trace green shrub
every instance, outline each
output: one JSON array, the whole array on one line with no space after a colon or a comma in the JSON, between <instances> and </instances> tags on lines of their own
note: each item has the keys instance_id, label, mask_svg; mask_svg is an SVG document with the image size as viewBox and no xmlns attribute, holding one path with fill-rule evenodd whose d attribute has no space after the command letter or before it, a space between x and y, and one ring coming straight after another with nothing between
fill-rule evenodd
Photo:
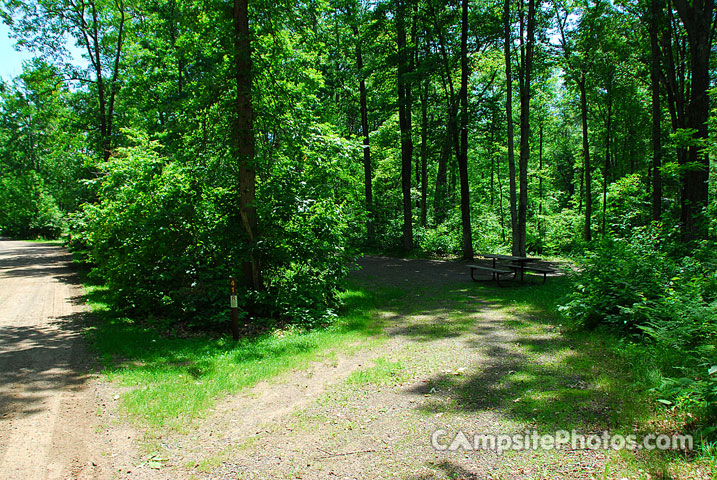
<instances>
[{"instance_id":1,"label":"green shrub","mask_svg":"<svg viewBox=\"0 0 717 480\"><path fill-rule=\"evenodd\" d=\"M223 309L217 307L226 303L226 285L232 270L226 258L233 258L231 248L210 241L219 234L230 236L226 215L217 206L230 201L230 195L220 189L204 188L194 180L191 168L167 162L157 154L155 144L146 143L140 146L120 150L102 168L103 175L98 192L98 203L84 205L82 211L73 218L72 247L85 246L90 261L95 268L93 274L108 286L116 306L121 309L158 317L189 318L200 321L224 319Z\"/></svg>"},{"instance_id":2,"label":"green shrub","mask_svg":"<svg viewBox=\"0 0 717 480\"><path fill-rule=\"evenodd\" d=\"M45 190L44 183L38 174L33 171L28 171L18 175L0 177L0 233L17 238L35 238L40 237L50 239L58 238L64 230L64 219L55 199Z\"/></svg>"},{"instance_id":3,"label":"green shrub","mask_svg":"<svg viewBox=\"0 0 717 480\"><path fill-rule=\"evenodd\" d=\"M455 225L451 222L447 222L434 227L417 227L415 231L415 239L417 246L426 252L444 255L455 253L460 250L461 242L461 229L460 225Z\"/></svg>"},{"instance_id":4,"label":"green shrub","mask_svg":"<svg viewBox=\"0 0 717 480\"><path fill-rule=\"evenodd\" d=\"M507 223L504 227L506 229L501 233L500 217L493 212L489 211L473 212L472 222L473 230L473 240L475 252L480 253L496 253L504 251L508 252L509 248L503 240L502 234L505 234L505 240L509 243L511 236L509 219L506 219ZM460 240L460 223L458 223L458 228L457 232Z\"/></svg>"},{"instance_id":5,"label":"green shrub","mask_svg":"<svg viewBox=\"0 0 717 480\"><path fill-rule=\"evenodd\" d=\"M608 185L607 196L606 221L608 229L619 235L629 235L631 229L649 224L650 212L650 204L647 190L645 188L645 181L642 174L629 174Z\"/></svg>"},{"instance_id":6,"label":"green shrub","mask_svg":"<svg viewBox=\"0 0 717 480\"><path fill-rule=\"evenodd\" d=\"M295 172L282 172L285 174L274 176L267 190L274 192L270 201L260 203L260 218L265 219L260 254L263 260L266 291L258 293L262 303L269 307L273 316L277 316L283 320L308 326L329 321L338 305L338 285L347 274L352 252L345 244L349 229L347 219L351 218L342 207L329 198L322 198L311 183L299 181Z\"/></svg>"},{"instance_id":7,"label":"green shrub","mask_svg":"<svg viewBox=\"0 0 717 480\"><path fill-rule=\"evenodd\" d=\"M648 227L635 229L629 238L606 241L585 256L575 277L575 288L568 302L559 309L573 323L586 328L602 327L608 329L618 336L645 344L647 348L640 350L659 373L651 378L653 391L661 402L691 413L697 428L706 433L710 433L706 427L717 419L717 277L714 258L717 250L713 244L705 243L685 256L675 255L681 249L670 240L675 234L655 225Z\"/></svg>"},{"instance_id":8,"label":"green shrub","mask_svg":"<svg viewBox=\"0 0 717 480\"><path fill-rule=\"evenodd\" d=\"M72 218L71 245L75 251L84 251L96 277L108 286L116 309L131 311L141 317L160 319L164 322L185 321L197 326L217 325L228 320L229 276L241 277L243 264L252 256L260 261L265 288L258 291L239 291L241 315L252 313L310 326L330 320L338 303L338 287L347 270L351 254L344 245L352 217L349 198L344 205L338 199L342 194L336 172L330 162L314 156L301 162L282 162L274 166L271 176L260 185L257 202L260 229L258 242L250 244L243 229L235 219L239 206L235 186L222 184L200 167L171 161L159 155L160 145L140 136L137 146L119 149L102 168L96 203L84 205L82 211Z\"/></svg>"},{"instance_id":9,"label":"green shrub","mask_svg":"<svg viewBox=\"0 0 717 480\"><path fill-rule=\"evenodd\" d=\"M566 316L584 327L591 328L601 325L617 330L634 333L649 321L654 308L664 297L669 281L676 272L676 264L657 248L659 241L658 233L653 229L637 229L631 239L608 239L597 245L595 249L586 253L579 265L579 272L575 278L575 290L570 301L560 309Z\"/></svg>"},{"instance_id":10,"label":"green shrub","mask_svg":"<svg viewBox=\"0 0 717 480\"><path fill-rule=\"evenodd\" d=\"M547 216L544 220L544 237L541 241L541 246L546 253L574 253L582 251L584 246L581 242L584 219L577 211L567 208L565 208L553 215Z\"/></svg>"}]
</instances>

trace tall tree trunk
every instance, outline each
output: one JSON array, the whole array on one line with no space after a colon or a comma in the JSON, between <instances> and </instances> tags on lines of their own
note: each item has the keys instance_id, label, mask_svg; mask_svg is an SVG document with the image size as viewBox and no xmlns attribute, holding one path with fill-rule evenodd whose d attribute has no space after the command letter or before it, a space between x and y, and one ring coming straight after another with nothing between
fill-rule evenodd
<instances>
[{"instance_id":1,"label":"tall tree trunk","mask_svg":"<svg viewBox=\"0 0 717 480\"><path fill-rule=\"evenodd\" d=\"M504 244L506 242L505 225L505 214L503 206L503 187L500 170L500 162L499 158L496 162L496 176L498 185L499 201L499 212L501 231L501 240Z\"/></svg>"},{"instance_id":2,"label":"tall tree trunk","mask_svg":"<svg viewBox=\"0 0 717 480\"><path fill-rule=\"evenodd\" d=\"M119 71L124 39L125 14L123 1L119 0L116 6L119 11L119 21L112 73L111 79L105 81L101 55L101 44L103 39L99 29L101 15L95 2L91 1L83 5L77 21L81 26L83 37L83 43L96 77L97 97L99 109L100 147L104 161L108 161L111 155L113 130L114 107L119 88ZM92 18L91 22L86 21L85 16L87 7Z\"/></svg>"},{"instance_id":3,"label":"tall tree trunk","mask_svg":"<svg viewBox=\"0 0 717 480\"><path fill-rule=\"evenodd\" d=\"M490 206L493 207L495 202L494 201L495 194L494 190L495 186L495 161L496 159L493 150L494 138L494 134L492 126L490 130L489 145L488 151L490 158Z\"/></svg>"},{"instance_id":4,"label":"tall tree trunk","mask_svg":"<svg viewBox=\"0 0 717 480\"><path fill-rule=\"evenodd\" d=\"M538 223L537 225L538 235L542 240L543 234L542 230L543 202L543 125L542 120L539 125L539 151L538 155L539 159L539 176L538 195L539 199L538 212Z\"/></svg>"},{"instance_id":5,"label":"tall tree trunk","mask_svg":"<svg viewBox=\"0 0 717 480\"><path fill-rule=\"evenodd\" d=\"M460 95L461 108L460 127L460 154L458 160L460 183L460 196L462 227L463 253L462 259L466 260L473 260L473 254L468 177L467 161L468 143L468 99L467 95L469 71L467 48L468 26L468 0L462 0L461 52L461 82Z\"/></svg>"},{"instance_id":6,"label":"tall tree trunk","mask_svg":"<svg viewBox=\"0 0 717 480\"><path fill-rule=\"evenodd\" d=\"M601 229L602 235L606 236L606 218L607 196L607 189L609 178L609 173L611 162L612 119L612 100L613 89L612 82L612 75L610 75L607 88L607 111L606 128L605 151L605 156L603 172L602 224Z\"/></svg>"},{"instance_id":7,"label":"tall tree trunk","mask_svg":"<svg viewBox=\"0 0 717 480\"><path fill-rule=\"evenodd\" d=\"M107 109L107 119L106 121L107 129L105 141L106 146L105 153L106 159L109 159L112 143L112 138L114 115L114 109L119 86L119 78L120 62L124 39L124 34L125 14L123 1L119 0L116 4L120 14L120 22L118 28L118 36L116 42L116 46L113 64L111 82L109 86L109 99Z\"/></svg>"},{"instance_id":8,"label":"tall tree trunk","mask_svg":"<svg viewBox=\"0 0 717 480\"><path fill-rule=\"evenodd\" d=\"M427 77L424 81L424 87L421 100L421 132L420 163L420 188L421 192L420 209L420 222L421 226L425 227L427 223L427 185L428 181L427 170L427 164L428 150L427 146L428 128L428 108L429 80Z\"/></svg>"},{"instance_id":9,"label":"tall tree trunk","mask_svg":"<svg viewBox=\"0 0 717 480\"><path fill-rule=\"evenodd\" d=\"M578 208L578 213L582 212L583 200L583 191L585 195L585 216L584 237L586 241L591 241L592 237L591 219L592 213L591 172L589 149L586 86L586 77L585 66L578 71L571 62L571 54L568 43L566 39L564 26L568 21L568 15L563 19L560 18L556 1L554 4L557 22L561 37L561 42L564 56L569 68L579 75L575 80L580 93L580 106L582 126L583 171L580 177L580 192Z\"/></svg>"},{"instance_id":10,"label":"tall tree trunk","mask_svg":"<svg viewBox=\"0 0 717 480\"><path fill-rule=\"evenodd\" d=\"M519 182L518 217L517 225L518 229L518 244L517 251L519 256L525 256L527 248L527 205L528 201L527 190L527 175L530 152L530 111L531 75L533 56L534 34L534 19L535 15L534 0L528 0L527 37L526 42L523 41L523 9L521 4L520 18L521 28L521 48L520 83L521 118L520 133Z\"/></svg>"},{"instance_id":11,"label":"tall tree trunk","mask_svg":"<svg viewBox=\"0 0 717 480\"><path fill-rule=\"evenodd\" d=\"M511 44L510 9L510 0L505 0L504 5L504 51L507 93L506 94L506 106L508 149L509 183L510 207L512 238L512 253L519 256L519 237L517 208L516 187L516 179L514 149L514 140L512 102Z\"/></svg>"},{"instance_id":12,"label":"tall tree trunk","mask_svg":"<svg viewBox=\"0 0 717 480\"><path fill-rule=\"evenodd\" d=\"M456 160L459 161L460 153L460 144L458 120L458 114L459 100L456 96L452 76L443 30L438 21L439 20L431 3L430 7L434 20L434 25L438 34L438 39L445 76L444 86L447 85L447 98L449 121L448 123L447 134L451 143ZM450 169L450 176L451 180L448 192L451 199L453 199L455 190L454 169L449 165L446 166Z\"/></svg>"},{"instance_id":13,"label":"tall tree trunk","mask_svg":"<svg viewBox=\"0 0 717 480\"><path fill-rule=\"evenodd\" d=\"M660 20L664 6L662 0L651 0L649 15L649 33L651 49L651 67L650 74L652 110L652 147L653 151L652 168L652 220L657 221L661 220L662 211L661 207L662 197L662 187L661 170L662 159L661 126L660 89L659 83L660 79L660 50L658 37Z\"/></svg>"},{"instance_id":14,"label":"tall tree trunk","mask_svg":"<svg viewBox=\"0 0 717 480\"><path fill-rule=\"evenodd\" d=\"M585 210L585 218L584 239L588 242L592 240L592 230L591 226L592 212L591 174L590 154L589 149L587 108L586 87L586 82L585 73L582 72L578 83L580 94L581 117L582 123L582 136L584 180Z\"/></svg>"},{"instance_id":15,"label":"tall tree trunk","mask_svg":"<svg viewBox=\"0 0 717 480\"><path fill-rule=\"evenodd\" d=\"M579 168L577 173L579 178L578 201L578 213L580 216L583 212L584 186L585 175L584 174L584 168Z\"/></svg>"},{"instance_id":16,"label":"tall tree trunk","mask_svg":"<svg viewBox=\"0 0 717 480\"><path fill-rule=\"evenodd\" d=\"M370 150L370 142L368 120L366 83L363 68L362 44L357 25L352 18L352 27L354 35L356 38L356 62L359 78L359 94L361 121L363 140L363 155L364 177L365 203L367 214L366 226L367 232L367 242L371 245L374 241L375 236L374 229L374 217L372 187L372 168Z\"/></svg>"},{"instance_id":17,"label":"tall tree trunk","mask_svg":"<svg viewBox=\"0 0 717 480\"><path fill-rule=\"evenodd\" d=\"M446 203L448 188L447 173L448 161L451 155L451 146L450 135L445 136L438 161L438 165L435 188L434 201L434 215L436 224L441 224L445 220L446 212Z\"/></svg>"},{"instance_id":18,"label":"tall tree trunk","mask_svg":"<svg viewBox=\"0 0 717 480\"><path fill-rule=\"evenodd\" d=\"M681 129L687 128L686 109L686 88L685 73L687 69L683 67L687 62L686 54L687 48L685 38L676 31L676 21L673 16L672 7L662 11L666 16L660 37L662 73L661 78L665 89L672 132L674 133ZM678 146L676 150L678 165L686 165L688 156L686 147ZM682 226L684 235L684 222ZM681 197L684 198L684 191Z\"/></svg>"},{"instance_id":19,"label":"tall tree trunk","mask_svg":"<svg viewBox=\"0 0 717 480\"><path fill-rule=\"evenodd\" d=\"M411 75L415 73L418 65L417 33L418 23L417 19L418 3L413 1L410 15L411 27L410 37L407 42L411 46L408 49L409 58L408 71ZM407 115L412 129L413 109L413 81L409 80L406 84ZM420 184L420 159L416 158L415 165L416 176L415 174L416 187L418 188ZM419 201L416 201L415 206L419 208ZM421 95L419 86L419 97Z\"/></svg>"},{"instance_id":20,"label":"tall tree trunk","mask_svg":"<svg viewBox=\"0 0 717 480\"><path fill-rule=\"evenodd\" d=\"M256 242L258 224L255 205L255 191L256 177L254 167L255 144L254 131L254 116L252 98L252 73L251 40L249 28L248 0L234 0L233 14L234 28L235 77L237 94L236 99L236 111L233 135L235 143L235 153L239 170L239 211L240 219L251 245ZM259 263L253 253L248 261L244 263L244 282L247 287L257 290L261 285Z\"/></svg>"},{"instance_id":21,"label":"tall tree trunk","mask_svg":"<svg viewBox=\"0 0 717 480\"><path fill-rule=\"evenodd\" d=\"M696 130L693 136L695 143L689 147L687 162L689 166L682 176L682 190L681 217L684 239L689 240L708 238L708 222L704 211L708 202L709 159L703 144L708 138L709 97L708 90L710 85L709 64L711 47L714 0L674 0L674 4L687 32L690 56L691 83L687 122L688 128Z\"/></svg>"},{"instance_id":22,"label":"tall tree trunk","mask_svg":"<svg viewBox=\"0 0 717 480\"><path fill-rule=\"evenodd\" d=\"M403 199L403 237L402 244L405 251L413 249L411 190L411 173L413 145L411 136L410 99L410 89L408 77L409 71L405 21L405 0L399 0L396 15L398 58L398 100L401 143L401 179Z\"/></svg>"}]
</instances>

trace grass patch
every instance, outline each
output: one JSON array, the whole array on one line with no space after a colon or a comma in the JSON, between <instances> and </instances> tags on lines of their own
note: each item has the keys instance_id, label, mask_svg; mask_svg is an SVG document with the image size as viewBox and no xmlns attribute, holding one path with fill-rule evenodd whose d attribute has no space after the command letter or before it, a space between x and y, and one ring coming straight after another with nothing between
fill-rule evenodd
<instances>
[{"instance_id":1,"label":"grass patch","mask_svg":"<svg viewBox=\"0 0 717 480\"><path fill-rule=\"evenodd\" d=\"M406 377L406 368L402 362L393 362L389 361L384 358L379 358L374 361L374 366L353 372L344 382L351 387L358 387L369 384L378 385L391 385L395 383L403 381Z\"/></svg>"},{"instance_id":2,"label":"grass patch","mask_svg":"<svg viewBox=\"0 0 717 480\"><path fill-rule=\"evenodd\" d=\"M45 244L58 246L62 246L65 242L63 238L55 239L48 239L41 237L26 239L12 239L14 240L31 242L32 243Z\"/></svg>"},{"instance_id":3,"label":"grass patch","mask_svg":"<svg viewBox=\"0 0 717 480\"><path fill-rule=\"evenodd\" d=\"M344 309L336 323L326 328L308 331L298 330L279 330L236 341L227 336L216 338L204 337L182 338L160 334L156 329L144 326L130 318L113 316L103 301L104 288L88 286L88 296L97 319L96 325L88 331L88 339L100 359L105 377L128 389L121 396L122 406L131 418L150 427L158 428L181 429L208 410L218 399L290 370L303 367L324 355L329 356L337 350L353 343L364 342L382 330L375 314L376 295L356 287L348 289L343 295Z\"/></svg>"}]
</instances>

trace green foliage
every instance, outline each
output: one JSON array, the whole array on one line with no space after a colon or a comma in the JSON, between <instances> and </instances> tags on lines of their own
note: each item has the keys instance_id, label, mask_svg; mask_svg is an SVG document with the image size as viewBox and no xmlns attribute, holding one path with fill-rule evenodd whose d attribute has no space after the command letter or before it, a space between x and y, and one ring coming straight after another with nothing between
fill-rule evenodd
<instances>
[{"instance_id":1,"label":"green foliage","mask_svg":"<svg viewBox=\"0 0 717 480\"><path fill-rule=\"evenodd\" d=\"M33 238L39 236L56 239L64 229L64 214L78 204L83 190L77 181L77 175L82 163L77 140L79 136L69 126L70 109L67 103L70 92L57 81L58 70L39 58L25 64L25 72L10 84L0 83L0 230L3 234L23 238Z\"/></svg>"},{"instance_id":2,"label":"green foliage","mask_svg":"<svg viewBox=\"0 0 717 480\"><path fill-rule=\"evenodd\" d=\"M581 238L581 233L584 224L584 220L578 212L569 208L565 208L560 211L552 215L545 217L544 224L544 234L540 238L540 244L544 252L551 253L576 253L582 251L584 247Z\"/></svg>"},{"instance_id":3,"label":"green foliage","mask_svg":"<svg viewBox=\"0 0 717 480\"><path fill-rule=\"evenodd\" d=\"M301 162L277 162L270 178L260 186L258 205L261 229L259 241L252 248L236 218L237 198L229 186L205 183L198 167L171 161L159 154L160 145L139 134L135 139L136 146L119 149L109 161L101 166L102 173L97 186L98 202L84 205L82 211L73 218L72 246L77 250L86 250L95 275L109 287L115 307L171 322L182 320L196 326L226 322L228 318L228 278L233 275L241 278L242 265L253 255L260 259L266 290L239 292L243 315L249 309L287 322L310 326L331 320L338 305L338 287L348 268L351 252L344 242L350 231L351 205L344 190L354 188L352 180L345 177L341 153L350 146L333 144L323 136L318 135L307 149L308 156Z\"/></svg>"},{"instance_id":4,"label":"green foliage","mask_svg":"<svg viewBox=\"0 0 717 480\"><path fill-rule=\"evenodd\" d=\"M418 227L415 232L417 245L424 251L441 255L453 254L460 250L460 246L461 236L460 225L446 222L433 228Z\"/></svg>"},{"instance_id":5,"label":"green foliage","mask_svg":"<svg viewBox=\"0 0 717 480\"><path fill-rule=\"evenodd\" d=\"M510 235L510 231L501 227L500 218L496 213L489 211L480 211L473 214L474 221L473 230L473 241L476 252L487 252L498 253L507 250L507 245L502 235ZM457 239L458 245L460 245L460 237L461 233L460 224L456 223L455 232ZM457 222L459 217L456 217Z\"/></svg>"},{"instance_id":6,"label":"green foliage","mask_svg":"<svg viewBox=\"0 0 717 480\"><path fill-rule=\"evenodd\" d=\"M48 193L43 181L38 174L33 171L29 171L24 174L15 176L7 175L0 177L0 234L21 238L34 238L41 237L49 239L57 239L63 231L64 226L63 213L59 210L56 200Z\"/></svg>"},{"instance_id":7,"label":"green foliage","mask_svg":"<svg viewBox=\"0 0 717 480\"><path fill-rule=\"evenodd\" d=\"M613 329L634 332L649 320L651 312L662 298L670 278L674 277L675 265L656 246L659 237L657 231L650 229L638 229L630 239L607 239L593 250L586 253L585 257L579 265L579 272L575 278L576 290L571 301L563 308L564 313L570 318L588 328L605 325Z\"/></svg>"},{"instance_id":8,"label":"green foliage","mask_svg":"<svg viewBox=\"0 0 717 480\"><path fill-rule=\"evenodd\" d=\"M686 256L675 255L674 243L668 234L657 226L634 229L630 238L608 240L586 255L575 277L575 288L568 303L560 308L568 319L586 328L604 327L619 335L645 342L651 347L644 351L661 373L655 381L654 390L662 402L692 412L703 422L717 418L717 369L712 368L717 362L717 282L714 244L705 243Z\"/></svg>"},{"instance_id":9,"label":"green foliage","mask_svg":"<svg viewBox=\"0 0 717 480\"><path fill-rule=\"evenodd\" d=\"M83 246L89 249L89 260L96 268L95 274L110 287L116 306L143 314L161 317L191 318L195 321L222 321L225 310L226 286L232 265L225 260L233 253L226 245L213 241L217 234L229 235L226 214L220 206L231 201L231 194L224 190L205 188L193 179L197 177L190 167L168 162L157 153L158 145L143 138L138 146L121 149L105 164L101 165L102 173L98 188L98 202L84 205L83 210L74 218L73 247Z\"/></svg>"},{"instance_id":10,"label":"green foliage","mask_svg":"<svg viewBox=\"0 0 717 480\"><path fill-rule=\"evenodd\" d=\"M649 222L650 208L648 193L644 188L645 184L644 177L638 173L624 176L608 186L607 198L606 223L617 236L626 236L633 228L645 225Z\"/></svg>"},{"instance_id":11,"label":"green foliage","mask_svg":"<svg viewBox=\"0 0 717 480\"><path fill-rule=\"evenodd\" d=\"M277 165L270 179L261 188L259 211L262 226L261 255L263 260L267 291L258 293L261 302L271 306L272 313L287 321L309 325L331 319L337 304L338 286L347 273L352 251L347 240L354 225L363 222L352 213L351 194L355 182L345 175L341 153L344 146L325 143L327 138L317 136L303 161L287 161Z\"/></svg>"}]
</instances>

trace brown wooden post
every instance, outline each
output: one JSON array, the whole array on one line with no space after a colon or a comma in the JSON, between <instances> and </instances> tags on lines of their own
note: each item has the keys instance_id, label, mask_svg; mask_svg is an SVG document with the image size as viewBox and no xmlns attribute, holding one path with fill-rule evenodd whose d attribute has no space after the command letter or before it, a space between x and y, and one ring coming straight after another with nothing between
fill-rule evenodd
<instances>
[{"instance_id":1,"label":"brown wooden post","mask_svg":"<svg viewBox=\"0 0 717 480\"><path fill-rule=\"evenodd\" d=\"M236 280L236 278L232 277L230 279L230 300L232 331L232 335L234 340L238 340L239 338L238 306Z\"/></svg>"}]
</instances>

